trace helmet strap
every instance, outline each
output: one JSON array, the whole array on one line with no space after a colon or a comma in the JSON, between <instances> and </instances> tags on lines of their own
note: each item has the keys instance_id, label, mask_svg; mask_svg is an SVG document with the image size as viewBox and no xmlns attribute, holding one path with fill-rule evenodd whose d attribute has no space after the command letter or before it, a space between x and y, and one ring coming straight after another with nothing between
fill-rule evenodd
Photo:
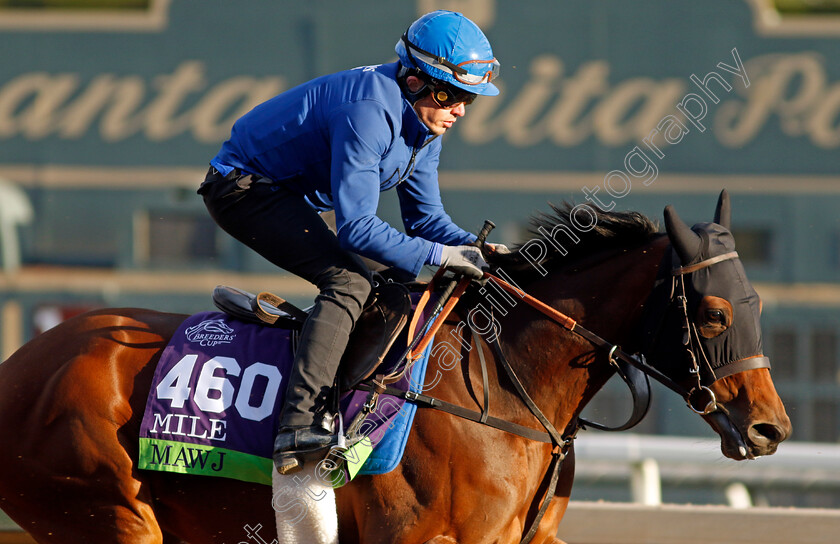
<instances>
[{"instance_id":1,"label":"helmet strap","mask_svg":"<svg viewBox=\"0 0 840 544\"><path fill-rule=\"evenodd\" d=\"M424 73L418 68L409 68L400 64L397 76L397 81L403 94L412 106L419 100L423 98L432 92ZM420 88L412 92L408 85L407 80L408 76L414 76L421 80L423 84Z\"/></svg>"}]
</instances>

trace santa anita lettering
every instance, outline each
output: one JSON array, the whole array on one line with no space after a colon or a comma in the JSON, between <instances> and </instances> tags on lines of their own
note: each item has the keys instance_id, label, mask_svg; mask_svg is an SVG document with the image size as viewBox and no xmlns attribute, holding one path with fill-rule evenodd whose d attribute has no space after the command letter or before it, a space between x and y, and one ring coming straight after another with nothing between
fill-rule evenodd
<instances>
[{"instance_id":1,"label":"santa anita lettering","mask_svg":"<svg viewBox=\"0 0 840 544\"><path fill-rule=\"evenodd\" d=\"M721 73L733 74L739 78L745 90L750 87L750 81L737 49L733 48L731 52L734 65L729 65L724 61L718 62L716 66L720 71L711 71L701 78L692 73L689 79L695 85L694 92L687 92L678 102L675 107L677 115L670 113L663 116L642 140L642 144L634 146L624 157L624 170L614 170L607 173L601 186L589 187L585 185L582 189L587 201L591 202L604 211L611 211L616 205L615 201L598 194L602 188L611 197L622 198L631 192L633 178L647 186L656 180L658 173L657 160L665 159L666 153L661 149L678 144L693 130L706 131L705 120L710 111L710 105L720 104L723 93L731 93L734 88ZM575 220L576 214L573 209L572 224L584 231L594 227L594 221L581 227ZM610 200L607 205L603 200ZM575 244L578 240L574 237Z\"/></svg>"},{"instance_id":2,"label":"santa anita lettering","mask_svg":"<svg viewBox=\"0 0 840 544\"><path fill-rule=\"evenodd\" d=\"M120 142L138 134L155 143L188 134L199 143L215 144L227 137L234 120L257 104L288 88L284 77L237 76L209 86L204 61L184 61L170 73L152 76L101 74L85 82L79 74L35 72L20 74L0 86L0 138L23 137L33 141L50 137L77 140L95 131L104 142ZM694 86L685 76L659 79L645 77L629 78L613 84L609 80L610 64L600 60L585 62L575 68L566 66L560 57L548 54L533 58L528 69L528 80L517 91L505 91L501 100L477 100L460 125L460 138L476 146L502 139L514 147L530 147L546 142L562 147L576 147L591 138L606 146L619 146L642 141ZM840 84L828 81L824 58L813 52L758 56L744 63L753 83L749 88L738 86L708 120L719 143L735 148L752 141L767 124L777 125L788 137L807 137L816 147L833 148L840 146Z\"/></svg>"},{"instance_id":3,"label":"santa anita lettering","mask_svg":"<svg viewBox=\"0 0 840 544\"><path fill-rule=\"evenodd\" d=\"M548 142L560 147L574 147L593 137L606 146L618 146L641 142L662 119L673 113L677 104L690 92L698 92L695 82L687 77L656 80L644 77L627 79L613 86L609 82L610 64L605 61L587 61L570 74L560 58L552 55L542 55L531 62L528 80L515 97L506 98L502 107L494 100L477 100L462 122L462 139L474 144L483 144L502 139L515 147L528 147ZM724 146L736 148L749 143L769 124L777 124L788 137L807 137L816 146L829 149L840 146L840 84L828 81L823 57L816 53L804 52L791 54L776 54L756 57L742 63L744 73L749 72L752 86L736 85L728 100L718 104L715 115L708 120L715 138ZM729 59L724 61L734 69L740 60Z\"/></svg>"},{"instance_id":4,"label":"santa anita lettering","mask_svg":"<svg viewBox=\"0 0 840 544\"><path fill-rule=\"evenodd\" d=\"M0 137L8 138L20 135L32 140L55 136L65 139L80 139L96 126L100 137L107 142L121 141L140 133L150 141L164 141L188 132L201 143L216 143L227 136L234 121L257 104L281 92L286 87L283 78L241 76L228 79L208 88L204 62L188 61L179 65L172 74L154 76L150 82L137 75L119 76L112 74L100 74L85 84L77 73L51 74L36 72L20 75L0 87ZM187 108L187 102L195 105Z\"/></svg>"}]
</instances>

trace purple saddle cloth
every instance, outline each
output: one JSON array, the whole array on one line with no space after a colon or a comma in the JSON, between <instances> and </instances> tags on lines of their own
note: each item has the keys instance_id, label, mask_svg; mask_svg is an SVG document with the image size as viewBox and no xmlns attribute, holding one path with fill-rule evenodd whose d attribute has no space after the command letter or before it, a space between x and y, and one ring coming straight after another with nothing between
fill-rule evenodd
<instances>
[{"instance_id":1,"label":"purple saddle cloth","mask_svg":"<svg viewBox=\"0 0 840 544\"><path fill-rule=\"evenodd\" d=\"M142 469L223 477L271 485L273 439L293 357L293 331L245 323L220 312L206 312L191 316L182 323L161 356L148 397L139 435L140 449L138 467ZM416 409L415 405L389 395L382 395L375 411L365 417L359 432L370 438L374 450L361 468L360 474L377 474L392 470L400 461ZM395 386L420 392L422 385L429 353L429 348ZM367 392L351 391L343 396L341 405L346 427L360 410L367 396ZM396 365L407 344L404 331L378 372L387 372L387 366Z\"/></svg>"}]
</instances>

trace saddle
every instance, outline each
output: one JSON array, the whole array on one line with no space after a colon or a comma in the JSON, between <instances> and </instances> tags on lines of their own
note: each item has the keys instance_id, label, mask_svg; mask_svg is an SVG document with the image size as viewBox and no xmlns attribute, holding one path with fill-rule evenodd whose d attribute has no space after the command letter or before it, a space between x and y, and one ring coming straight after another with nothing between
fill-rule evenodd
<instances>
[{"instance_id":1,"label":"saddle","mask_svg":"<svg viewBox=\"0 0 840 544\"><path fill-rule=\"evenodd\" d=\"M354 328L341 360L336 380L340 392L347 391L373 374L406 324L411 311L411 302L408 288L402 283L380 281L374 283L374 287ZM254 294L237 288L221 285L214 288L213 303L222 311L242 321L273 327L300 330L309 313L275 295L265 292Z\"/></svg>"}]
</instances>

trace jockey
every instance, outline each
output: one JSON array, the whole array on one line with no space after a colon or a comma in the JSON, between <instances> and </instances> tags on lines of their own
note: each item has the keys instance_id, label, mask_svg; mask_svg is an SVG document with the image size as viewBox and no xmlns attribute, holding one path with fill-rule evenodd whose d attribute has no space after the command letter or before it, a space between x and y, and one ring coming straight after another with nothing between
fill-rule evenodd
<instances>
[{"instance_id":1,"label":"jockey","mask_svg":"<svg viewBox=\"0 0 840 544\"><path fill-rule=\"evenodd\" d=\"M313 283L320 290L302 330L275 439L274 460L279 474L299 471L303 458L337 444L326 402L350 333L371 290L371 273L359 255L416 276L424 265L441 266L478 279L487 265L478 248L470 245L477 237L457 226L443 210L437 176L442 135L462 117L477 95L493 96L500 92L492 82L500 68L484 33L462 14L437 10L414 21L395 46L399 62L357 68L320 77L289 90L255 107L234 123L230 138L223 144L199 190L210 213L221 228L272 263ZM380 191L397 190L405 233L400 232L376 216ZM335 210L335 235L317 214Z\"/></svg>"}]
</instances>

